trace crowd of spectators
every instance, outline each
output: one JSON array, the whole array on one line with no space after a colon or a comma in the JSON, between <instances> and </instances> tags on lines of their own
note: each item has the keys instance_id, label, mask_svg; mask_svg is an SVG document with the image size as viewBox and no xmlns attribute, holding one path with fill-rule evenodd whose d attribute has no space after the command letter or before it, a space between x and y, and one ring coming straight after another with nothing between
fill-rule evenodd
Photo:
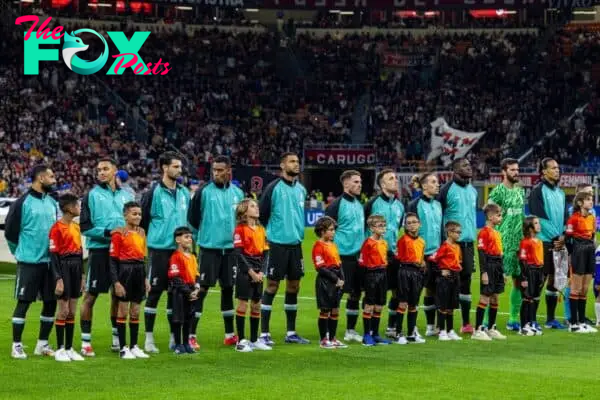
<instances>
[{"instance_id":1,"label":"crowd of spectators","mask_svg":"<svg viewBox=\"0 0 600 400\"><path fill-rule=\"evenodd\" d=\"M4 57L0 62L0 193L13 196L25 190L27 172L38 161L50 162L60 181L81 195L94 181L94 161L101 156L113 156L129 172L132 189L142 191L158 174L157 157L164 150L176 148L187 157L188 174L198 180L208 179L208 164L215 155L229 155L235 165L278 164L278 155L284 151L301 152L303 145L314 143L350 143L357 100L366 92L371 92L369 139L376 144L380 164L399 166L416 165L428 152L429 122L442 115L451 126L467 131L488 131L471 157L480 173L516 148L524 149L553 128L590 83L588 71L595 60L598 35L563 32L538 53L532 53L540 38L535 35L453 35L433 33L427 37L354 35L339 38L298 35L291 46L281 49L281 36L272 32L226 33L215 29L198 31L192 36L159 28L146 41L141 52L146 62L168 61L177 71L166 75L134 78L129 72L121 76L98 74L94 77L79 76L60 65L44 64L38 76L23 76L20 34L5 35L0 42ZM401 73L387 70L382 62L387 51L417 52L434 61L432 67L422 66ZM302 72L295 75L281 69L282 54L302 65ZM570 136L571 147L593 142L589 129ZM120 107L105 94L107 86L130 106ZM566 56L564 42L571 42L573 51ZM137 131L129 121L145 121L135 127L148 127ZM561 155L561 161L578 161Z\"/></svg>"}]
</instances>

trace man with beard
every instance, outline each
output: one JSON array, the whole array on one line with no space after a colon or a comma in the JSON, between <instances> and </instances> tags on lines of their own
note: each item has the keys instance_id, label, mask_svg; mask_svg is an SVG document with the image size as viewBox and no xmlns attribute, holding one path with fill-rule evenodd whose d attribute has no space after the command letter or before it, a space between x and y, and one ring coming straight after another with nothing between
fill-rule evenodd
<instances>
[{"instance_id":1,"label":"man with beard","mask_svg":"<svg viewBox=\"0 0 600 400\"><path fill-rule=\"evenodd\" d=\"M397 311L399 304L397 289L398 281L397 277L398 273L398 263L395 256L398 238L398 233L405 212L404 207L400 201L396 198L399 191L398 179L396 173L393 169L383 169L376 177L377 184L380 189L380 193L376 196L370 199L365 205L365 219L367 219L372 215L380 215L384 217L387 227L384 237L388 246L388 255L387 278L388 288L392 293L388 306L389 314L388 325L386 331L386 336L396 339L396 333Z\"/></svg>"},{"instance_id":2,"label":"man with beard","mask_svg":"<svg viewBox=\"0 0 600 400\"><path fill-rule=\"evenodd\" d=\"M151 287L144 309L146 338L145 343L145 351L151 353L158 353L159 351L155 344L153 333L157 310L157 306L163 291L168 289L168 278L169 260L176 247L174 232L179 227L187 225L187 215L190 198L189 190L176 182L182 176L182 157L174 152L166 152L159 159L160 167L163 173L162 180L154 184L141 198L142 216L141 226L146 232L148 251L148 277ZM171 294L167 294L167 318L171 327L172 303ZM197 350L198 346L194 337L189 343Z\"/></svg>"},{"instance_id":3,"label":"man with beard","mask_svg":"<svg viewBox=\"0 0 600 400\"><path fill-rule=\"evenodd\" d=\"M506 329L518 332L520 331L520 310L522 301L521 290L518 279L521 275L518 253L521 241L523 237L522 230L524 216L523 212L525 195L522 187L518 185L519 179L519 165L516 159L508 158L501 161L503 181L492 190L489 195L488 203L500 206L502 210L502 221L498 228L501 236L503 249L503 263L504 275L513 279L513 286L510 293L510 313Z\"/></svg>"},{"instance_id":4,"label":"man with beard","mask_svg":"<svg viewBox=\"0 0 600 400\"><path fill-rule=\"evenodd\" d=\"M116 181L117 165L115 160L108 158L98 160L97 169L97 176L99 183L86 194L82 200L80 220L80 228L82 233L87 239L86 247L89 251L86 290L82 304L80 317L82 344L81 355L89 357L94 357L95 353L91 345L91 338L93 310L97 297L101 293L108 293L111 286L109 249L112 233L121 232L125 223L123 211L126 203L134 200L132 193L122 190ZM111 297L110 316L112 328L112 351L120 351L117 328L117 315L118 301L113 293Z\"/></svg>"},{"instance_id":5,"label":"man with beard","mask_svg":"<svg viewBox=\"0 0 600 400\"><path fill-rule=\"evenodd\" d=\"M440 186L436 173L425 173L412 178L413 187L422 191L421 197L409 202L408 211L417 214L421 223L419 234L425 241L425 252L426 268L424 280L425 295L423 300L427 323L426 336L435 336L437 333L435 327L435 316L436 312L435 299L435 295L437 270L435 266L429 259L439 248L441 244L442 234L442 206L435 198L439 194ZM408 332L407 335L414 335L412 341L420 342L420 339L415 328L415 332ZM416 309L414 317L416 319Z\"/></svg>"},{"instance_id":6,"label":"man with beard","mask_svg":"<svg viewBox=\"0 0 600 400\"><path fill-rule=\"evenodd\" d=\"M545 296L547 309L547 319L545 327L551 329L562 329L566 328L555 317L555 312L558 300L559 292L554 286L555 267L553 257L553 252L565 249L565 238L564 234L568 215L568 208L564 191L558 186L560 181L560 169L558 164L553 158L545 158L540 162L539 171L542 179L532 190L529 197L529 205L530 213L538 217L541 225L541 231L538 237L543 243L544 253L544 274L546 278L546 292ZM542 329L536 321L533 326L537 331ZM534 306L536 310L539 304L539 299L534 299Z\"/></svg>"},{"instance_id":7,"label":"man with beard","mask_svg":"<svg viewBox=\"0 0 600 400\"><path fill-rule=\"evenodd\" d=\"M334 219L337 223L336 233L334 239L341 257L344 285L343 292L349 294L346 305L347 327L344 340L362 342L362 337L355 330L359 312L359 304L361 292L360 287L360 279L355 279L356 272L358 267L358 256L365 234L364 210L359 198L361 193L362 185L361 173L354 170L346 170L340 175L340 180L343 186L343 194L334 200L325 210L325 215Z\"/></svg>"},{"instance_id":8,"label":"man with beard","mask_svg":"<svg viewBox=\"0 0 600 400\"><path fill-rule=\"evenodd\" d=\"M17 359L27 359L21 339L29 306L40 296L43 302L38 340L34 351L35 355L54 356L54 352L47 343L53 325L57 302L54 291L56 283L50 268L49 233L52 226L57 221L58 211L58 204L49 194L53 189L56 181L53 171L44 165L34 167L31 177L32 183L30 190L11 205L5 221L5 236L11 252L17 260L17 273L15 291L17 302L12 318L13 338L11 357Z\"/></svg>"},{"instance_id":9,"label":"man with beard","mask_svg":"<svg viewBox=\"0 0 600 400\"><path fill-rule=\"evenodd\" d=\"M452 162L453 178L441 188L439 198L443 211L443 224L453 221L460 223L462 230L458 243L461 249L462 257L462 269L460 273L460 288L459 295L462 318L462 324L461 333L473 333L473 328L470 323L471 291L471 285L472 275L475 271L474 259L475 255L474 248L474 243L477 233L476 217L478 193L471 183L473 173L470 162L465 158L458 158Z\"/></svg>"},{"instance_id":10,"label":"man with beard","mask_svg":"<svg viewBox=\"0 0 600 400\"><path fill-rule=\"evenodd\" d=\"M310 342L296 333L297 301L300 281L304 274L303 256L301 244L304 237L305 224L304 208L307 192L303 185L297 180L300 173L300 165L298 156L293 153L284 153L281 157L280 167L282 171L281 177L269 184L263 192L260 201L260 222L266 227L270 250L266 264L268 283L263 295L261 309L261 341L268 346L274 345L269 329L270 319L273 301L278 289L281 280L286 279L286 289L284 307L287 323L286 343L308 344Z\"/></svg>"},{"instance_id":11,"label":"man with beard","mask_svg":"<svg viewBox=\"0 0 600 400\"><path fill-rule=\"evenodd\" d=\"M235 214L238 203L243 200L244 194L239 188L231 183L232 172L230 159L225 156L217 156L212 163L212 174L213 180L202 186L193 196L188 214L188 223L198 232L197 243L200 247L199 265L200 269L200 293L195 309L195 317L192 322L191 335L195 337L198 323L202 313L204 301L208 293L209 288L214 287L218 280L221 291L221 311L225 329L224 346L236 346L237 338L234 333L234 318L233 287L235 279L234 233L236 222Z\"/></svg>"}]
</instances>

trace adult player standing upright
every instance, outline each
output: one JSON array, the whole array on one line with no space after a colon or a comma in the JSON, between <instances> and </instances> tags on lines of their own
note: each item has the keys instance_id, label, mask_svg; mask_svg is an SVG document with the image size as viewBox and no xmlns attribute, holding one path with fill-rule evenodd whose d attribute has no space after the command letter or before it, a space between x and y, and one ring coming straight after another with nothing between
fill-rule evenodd
<instances>
[{"instance_id":1,"label":"adult player standing upright","mask_svg":"<svg viewBox=\"0 0 600 400\"><path fill-rule=\"evenodd\" d=\"M423 300L427 323L426 336L433 336L437 334L435 327L435 316L436 312L435 297L437 271L433 264L429 259L441 246L442 234L442 221L443 217L441 204L436 199L440 190L439 182L436 173L432 172L413 177L413 187L421 189L422 193L419 197L410 202L407 211L417 214L421 223L419 234L425 241L425 247L424 252L427 265L424 282L425 291ZM414 333L408 332L408 336Z\"/></svg>"},{"instance_id":2,"label":"adult player standing upright","mask_svg":"<svg viewBox=\"0 0 600 400\"><path fill-rule=\"evenodd\" d=\"M218 279L221 290L221 309L225 330L224 345L235 346L238 340L234 333L234 318L233 287L235 280L235 269L234 244L233 240L236 223L235 211L238 204L243 200L244 194L239 188L231 183L232 172L230 159L225 156L217 156L212 163L212 174L213 180L200 188L193 196L188 214L188 221L191 226L198 231L197 242L200 247L200 290L198 302L196 308L196 316L192 324L192 334L195 335L197 324L203 310L203 304L210 287L214 287Z\"/></svg>"},{"instance_id":3,"label":"adult player standing upright","mask_svg":"<svg viewBox=\"0 0 600 400\"><path fill-rule=\"evenodd\" d=\"M260 201L260 221L266 227L270 250L267 262L267 273L268 283L263 295L261 310L261 340L270 347L274 344L269 331L269 325L273 301L278 289L281 280L286 279L286 289L284 307L286 315L287 325L286 343L309 344L308 340L301 337L296 332L297 303L300 281L304 274L303 256L301 244L304 237L305 224L304 208L307 192L303 185L297 180L300 173L300 164L298 156L293 153L284 153L281 157L280 167L282 171L280 178L270 183L263 192Z\"/></svg>"},{"instance_id":4,"label":"adult player standing upright","mask_svg":"<svg viewBox=\"0 0 600 400\"><path fill-rule=\"evenodd\" d=\"M560 177L560 168L558 162L551 158L545 158L540 162L539 171L542 177L540 182L532 189L529 198L529 209L531 214L538 217L541 225L541 231L538 237L543 242L544 254L544 274L546 278L546 292L545 296L547 309L547 320L545 326L552 329L564 329L565 327L555 318L555 314L559 293L554 284L555 266L554 268L553 250L561 250L565 248L565 230L568 217L568 208L564 191L559 187ZM539 303L539 299L534 302L536 309Z\"/></svg>"},{"instance_id":5,"label":"adult player standing upright","mask_svg":"<svg viewBox=\"0 0 600 400\"><path fill-rule=\"evenodd\" d=\"M522 299L520 286L518 279L521 275L519 260L519 249L523 234L524 205L525 197L524 189L518 185L519 179L519 165L516 159L508 158L501 161L503 181L492 190L489 195L488 203L499 205L502 209L502 221L498 228L501 236L503 248L503 263L504 275L512 278L513 284L510 294L510 313L506 329L519 332L521 328L519 322Z\"/></svg>"},{"instance_id":6,"label":"adult player standing upright","mask_svg":"<svg viewBox=\"0 0 600 400\"><path fill-rule=\"evenodd\" d=\"M133 194L120 188L116 181L117 165L115 160L108 158L98 160L97 169L97 178L99 183L84 196L81 207L80 224L81 233L87 238L87 249L89 250L86 289L81 307L80 321L81 325L82 348L81 353L85 356L91 357L95 356L91 343L91 339L93 308L100 293L108 293L111 286L109 249L112 233L120 232L125 224L124 215L124 204L134 200ZM113 293L111 297L110 315L112 328L112 351L120 351L117 328L117 319L118 301Z\"/></svg>"},{"instance_id":7,"label":"adult player standing upright","mask_svg":"<svg viewBox=\"0 0 600 400\"><path fill-rule=\"evenodd\" d=\"M361 292L360 287L360 279L354 279L358 268L358 256L365 234L365 225L364 210L359 198L361 193L362 181L360 173L354 170L345 170L340 177L343 188L343 194L334 200L325 210L325 215L334 219L338 223L334 240L339 250L344 278L344 286L343 291L349 294L346 305L347 329L343 340L352 341L362 342L362 336L357 333L355 329L359 313L359 304Z\"/></svg>"},{"instance_id":8,"label":"adult player standing upright","mask_svg":"<svg viewBox=\"0 0 600 400\"><path fill-rule=\"evenodd\" d=\"M472 275L475 270L475 260L474 243L477 233L476 217L478 193L471 183L473 174L470 162L465 158L458 158L452 162L453 178L441 188L439 198L443 211L443 224L453 221L460 223L462 230L458 243L461 249L463 262L460 274L460 293L459 297L462 317L461 333L473 333L473 328L470 323L471 291L471 283Z\"/></svg>"},{"instance_id":9,"label":"adult player standing upright","mask_svg":"<svg viewBox=\"0 0 600 400\"><path fill-rule=\"evenodd\" d=\"M388 288L392 293L388 306L389 314L388 325L386 331L387 336L396 338L396 319L399 302L397 290L398 278L398 262L395 256L398 238L398 232L404 216L405 210L403 205L397 198L399 191L398 178L394 169L383 169L376 177L377 184L380 189L380 193L369 200L365 205L365 219L372 215L380 215L384 217L386 221L387 227L384 237L388 246L388 264L386 269L387 275Z\"/></svg>"},{"instance_id":10,"label":"adult player standing upright","mask_svg":"<svg viewBox=\"0 0 600 400\"><path fill-rule=\"evenodd\" d=\"M56 283L50 267L49 236L50 229L57 219L58 213L58 206L55 200L49 195L56 182L53 171L44 165L34 167L31 175L32 183L30 190L11 205L5 221L5 236L11 252L17 260L17 274L15 288L15 296L17 303L12 317L13 337L11 356L17 359L27 359L21 340L27 312L30 305L40 296L43 302L40 319L40 327L38 340L34 351L34 355L44 355L53 356L54 352L47 343L53 325L57 302L54 291Z\"/></svg>"},{"instance_id":11,"label":"adult player standing upright","mask_svg":"<svg viewBox=\"0 0 600 400\"><path fill-rule=\"evenodd\" d=\"M156 317L157 306L163 291L167 290L169 281L168 277L169 263L170 258L177 246L174 239L174 232L179 227L186 226L190 197L188 189L177 183L177 179L182 175L182 157L174 152L167 152L161 155L159 162L163 174L161 181L154 184L141 198L142 216L141 226L147 234L148 257L148 277L151 287L144 309L146 338L145 343L145 351L151 353L158 353L159 351L155 344L153 330ZM168 293L167 302L167 317L171 326L172 306L172 298ZM197 347L194 339L191 345ZM186 342L189 338L183 338Z\"/></svg>"}]
</instances>

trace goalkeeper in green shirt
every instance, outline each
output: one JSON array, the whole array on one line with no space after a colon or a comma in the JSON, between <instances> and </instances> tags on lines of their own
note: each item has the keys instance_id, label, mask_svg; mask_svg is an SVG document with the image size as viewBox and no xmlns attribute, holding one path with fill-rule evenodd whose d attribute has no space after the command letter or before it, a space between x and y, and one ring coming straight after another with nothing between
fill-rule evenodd
<instances>
[{"instance_id":1,"label":"goalkeeper in green shirt","mask_svg":"<svg viewBox=\"0 0 600 400\"><path fill-rule=\"evenodd\" d=\"M519 316L522 300L519 286L516 280L520 275L520 268L518 254L520 242L523 238L522 229L524 214L524 189L518 185L519 179L519 165L517 159L508 158L501 161L503 181L490 192L488 202L499 205L502 209L502 222L498 228L501 235L504 253L503 260L503 267L505 276L513 278L513 285L510 294L510 315L507 325L507 329L515 331L520 331Z\"/></svg>"}]
</instances>

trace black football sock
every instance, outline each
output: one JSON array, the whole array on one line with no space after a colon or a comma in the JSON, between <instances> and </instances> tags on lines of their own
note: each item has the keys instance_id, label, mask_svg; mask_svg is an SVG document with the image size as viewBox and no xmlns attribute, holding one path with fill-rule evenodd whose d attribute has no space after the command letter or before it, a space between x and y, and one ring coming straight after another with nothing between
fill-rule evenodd
<instances>
[{"instance_id":1,"label":"black football sock","mask_svg":"<svg viewBox=\"0 0 600 400\"><path fill-rule=\"evenodd\" d=\"M131 318L129 322L130 334L130 345L132 348L137 345L138 341L139 325L139 320L131 320Z\"/></svg>"},{"instance_id":2,"label":"black football sock","mask_svg":"<svg viewBox=\"0 0 600 400\"><path fill-rule=\"evenodd\" d=\"M489 310L489 327L491 328L495 326L496 324L498 309L498 304L491 304Z\"/></svg>"},{"instance_id":3,"label":"black football sock","mask_svg":"<svg viewBox=\"0 0 600 400\"><path fill-rule=\"evenodd\" d=\"M117 326L119 341L119 345L121 349L125 346L126 346L126 318L117 318Z\"/></svg>"},{"instance_id":4,"label":"black football sock","mask_svg":"<svg viewBox=\"0 0 600 400\"><path fill-rule=\"evenodd\" d=\"M286 320L287 332L295 332L296 328L297 308L297 301L298 293L290 293L286 292L285 297L284 309L286 316Z\"/></svg>"},{"instance_id":5,"label":"black football sock","mask_svg":"<svg viewBox=\"0 0 600 400\"><path fill-rule=\"evenodd\" d=\"M571 293L569 297L570 318L569 322L573 325L577 324L578 322L578 302L579 296L576 294Z\"/></svg>"},{"instance_id":6,"label":"black football sock","mask_svg":"<svg viewBox=\"0 0 600 400\"><path fill-rule=\"evenodd\" d=\"M328 327L328 323L329 313L326 313L320 312L318 319L318 327L321 341L327 338Z\"/></svg>"},{"instance_id":7,"label":"black football sock","mask_svg":"<svg viewBox=\"0 0 600 400\"><path fill-rule=\"evenodd\" d=\"M338 314L335 314L331 313L329 319L328 328L329 336L330 340L336 339L337 330L338 322L338 318L339 318Z\"/></svg>"},{"instance_id":8,"label":"black football sock","mask_svg":"<svg viewBox=\"0 0 600 400\"><path fill-rule=\"evenodd\" d=\"M65 333L65 320L61 320L57 319L55 322L56 327L55 325L57 344L57 349L60 349L64 347Z\"/></svg>"},{"instance_id":9,"label":"black football sock","mask_svg":"<svg viewBox=\"0 0 600 400\"><path fill-rule=\"evenodd\" d=\"M379 336L379 330L381 314L380 312L374 311L372 316L371 325L372 335L375 336Z\"/></svg>"},{"instance_id":10,"label":"black football sock","mask_svg":"<svg viewBox=\"0 0 600 400\"><path fill-rule=\"evenodd\" d=\"M244 339L245 337L245 311L243 312L238 309L237 311L236 309L236 316L235 320L236 320L237 335L240 341Z\"/></svg>"},{"instance_id":11,"label":"black football sock","mask_svg":"<svg viewBox=\"0 0 600 400\"><path fill-rule=\"evenodd\" d=\"M428 325L434 325L435 323L435 317L436 311L435 300L433 296L425 296L423 301L424 303L424 308L426 316L426 320Z\"/></svg>"},{"instance_id":12,"label":"black football sock","mask_svg":"<svg viewBox=\"0 0 600 400\"><path fill-rule=\"evenodd\" d=\"M57 301L51 301L47 302L44 302L43 305L40 318L40 323L39 340L47 341L50 335L54 322L54 318L56 311Z\"/></svg>"},{"instance_id":13,"label":"black football sock","mask_svg":"<svg viewBox=\"0 0 600 400\"><path fill-rule=\"evenodd\" d=\"M250 319L250 340L253 344L254 343L258 340L258 334L261 315L260 312L251 312Z\"/></svg>"},{"instance_id":14,"label":"black football sock","mask_svg":"<svg viewBox=\"0 0 600 400\"><path fill-rule=\"evenodd\" d=\"M399 335L402 331L403 324L405 315L407 310L406 308L400 308L400 306L397 310L396 331ZM411 334L409 330L407 330L407 335Z\"/></svg>"},{"instance_id":15,"label":"black football sock","mask_svg":"<svg viewBox=\"0 0 600 400\"><path fill-rule=\"evenodd\" d=\"M415 331L417 319L418 312L416 306L414 309L410 309L408 313L407 320L408 325L407 328L407 336L413 336L415 335Z\"/></svg>"},{"instance_id":16,"label":"black football sock","mask_svg":"<svg viewBox=\"0 0 600 400\"><path fill-rule=\"evenodd\" d=\"M346 305L347 330L355 330L357 324L359 313L359 300L354 300L348 299Z\"/></svg>"},{"instance_id":17,"label":"black football sock","mask_svg":"<svg viewBox=\"0 0 600 400\"><path fill-rule=\"evenodd\" d=\"M484 315L487 305L481 302L480 302L476 310L476 324L475 328L478 329L481 327L483 323Z\"/></svg>"},{"instance_id":18,"label":"black football sock","mask_svg":"<svg viewBox=\"0 0 600 400\"><path fill-rule=\"evenodd\" d=\"M67 350L72 349L73 343L74 334L75 322L73 319L67 319L65 323L65 347Z\"/></svg>"},{"instance_id":19,"label":"black football sock","mask_svg":"<svg viewBox=\"0 0 600 400\"><path fill-rule=\"evenodd\" d=\"M263 294L261 308L261 332L264 334L268 334L270 331L270 326L269 328L272 306L273 301L276 294L272 294L265 291Z\"/></svg>"}]
</instances>

